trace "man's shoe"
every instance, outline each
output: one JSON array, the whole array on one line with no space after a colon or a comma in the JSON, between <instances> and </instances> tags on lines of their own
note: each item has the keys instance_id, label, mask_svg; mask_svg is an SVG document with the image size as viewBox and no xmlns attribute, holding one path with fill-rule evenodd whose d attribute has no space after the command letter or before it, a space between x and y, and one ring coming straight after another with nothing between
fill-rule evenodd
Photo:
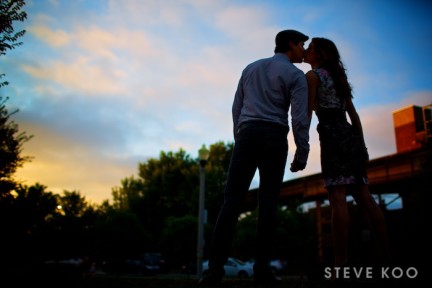
<instances>
[{"instance_id":1,"label":"man's shoe","mask_svg":"<svg viewBox=\"0 0 432 288\"><path fill-rule=\"evenodd\" d=\"M198 282L198 286L203 286L212 287L220 285L222 281L223 275L224 274L209 273L208 274L202 277Z\"/></svg>"}]
</instances>

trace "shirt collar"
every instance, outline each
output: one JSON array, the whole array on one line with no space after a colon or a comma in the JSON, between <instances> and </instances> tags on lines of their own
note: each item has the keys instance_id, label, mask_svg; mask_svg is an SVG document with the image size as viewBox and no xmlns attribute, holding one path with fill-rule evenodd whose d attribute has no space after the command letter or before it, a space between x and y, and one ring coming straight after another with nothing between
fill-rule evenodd
<instances>
[{"instance_id":1,"label":"shirt collar","mask_svg":"<svg viewBox=\"0 0 432 288\"><path fill-rule=\"evenodd\" d=\"M284 59L290 62L291 63L292 63L288 56L284 53L282 53L278 52L280 53L275 53L275 55L273 57L277 59L282 59L280 60Z\"/></svg>"}]
</instances>

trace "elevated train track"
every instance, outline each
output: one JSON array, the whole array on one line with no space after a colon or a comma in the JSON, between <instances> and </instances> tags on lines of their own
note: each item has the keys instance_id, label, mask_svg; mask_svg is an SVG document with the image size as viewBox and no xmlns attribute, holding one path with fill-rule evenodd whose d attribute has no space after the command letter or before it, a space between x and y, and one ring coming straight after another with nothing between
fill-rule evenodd
<instances>
[{"instance_id":1,"label":"elevated train track","mask_svg":"<svg viewBox=\"0 0 432 288\"><path fill-rule=\"evenodd\" d=\"M423 250L430 250L429 245L419 245L419 240L426 239L422 224L428 211L428 206L431 202L432 184L432 104L422 107L412 105L393 112L393 116L396 140L397 153L390 155L370 160L367 169L369 181L369 188L371 193L378 196L380 204L384 204L381 197L386 194L397 194L402 200L402 210L405 218L396 220L400 226L403 221L409 224L411 232L406 235L402 233L395 237L394 241L400 241L399 246L400 254L411 255L413 250L417 251L418 255L423 255ZM330 215L328 209L322 208L322 202L328 198L327 192L324 188L321 172L284 182L280 194L280 202L282 206L294 203L300 204L314 201L316 205L315 212L318 256L320 263L324 263L324 251L329 248L325 240L327 231L324 227L330 224ZM256 197L258 188L249 191L245 211L251 211L256 209L257 205ZM418 233L417 237L412 236L414 230ZM384 210L386 206L381 205ZM397 231L401 231L399 226Z\"/></svg>"},{"instance_id":2,"label":"elevated train track","mask_svg":"<svg viewBox=\"0 0 432 288\"><path fill-rule=\"evenodd\" d=\"M403 199L409 190L414 189L424 189L421 187L416 187L421 184L417 180L429 173L432 182L432 172L427 167L427 160L431 161L432 149L417 149L370 160L368 164L368 174L371 194L381 195L386 194L399 194ZM327 192L323 186L321 173L314 174L291 180L284 182L280 194L280 201L281 205L287 205L291 201L297 201L304 203L318 200L322 201L327 199ZM251 190L248 200L248 209L253 209L256 205L256 195L258 188Z\"/></svg>"},{"instance_id":3,"label":"elevated train track","mask_svg":"<svg viewBox=\"0 0 432 288\"><path fill-rule=\"evenodd\" d=\"M421 183L418 179L425 176L432 178L431 162L432 146L432 134L431 130L432 122L432 104L424 107L414 106L410 106L394 111L393 115L395 130L397 153L390 155L370 160L368 164L368 171L369 185L371 193L376 195L391 194L399 194L403 200L408 197L409 191L415 189L419 191L425 189L432 193L432 184L427 187L420 187ZM322 201L327 199L327 192L324 188L321 173L317 173L284 182L280 194L280 204L285 205L292 201L299 201L302 203L314 201ZM256 206L256 196L258 188L250 190L248 198L246 210L253 210Z\"/></svg>"}]
</instances>

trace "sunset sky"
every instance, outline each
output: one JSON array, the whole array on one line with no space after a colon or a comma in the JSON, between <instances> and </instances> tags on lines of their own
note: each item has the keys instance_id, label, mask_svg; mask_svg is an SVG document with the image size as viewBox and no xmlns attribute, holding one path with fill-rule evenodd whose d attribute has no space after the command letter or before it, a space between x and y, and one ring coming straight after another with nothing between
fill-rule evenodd
<instances>
[{"instance_id":1,"label":"sunset sky","mask_svg":"<svg viewBox=\"0 0 432 288\"><path fill-rule=\"evenodd\" d=\"M372 159L396 153L392 111L410 105L423 106L432 103L431 57L432 45L432 2L420 0L404 1L289 0L283 1L229 0L28 0L24 9L29 16L24 22L15 24L15 30L25 29L24 44L0 58L0 72L10 84L0 90L0 96L10 96L7 106L10 111L18 107L19 112L13 116L20 130L35 136L24 147L23 155L35 157L18 170L17 179L30 186L37 182L46 186L48 191L60 194L65 190L80 192L89 202L100 203L104 200L111 200L111 188L121 186L121 180L137 174L139 164L150 158L158 158L161 151L178 151L181 147L193 158L202 144L210 145L220 141L233 142L231 108L233 98L242 69L250 62L273 55L274 37L282 29L297 29L308 35L330 38L338 46L354 91L354 101L363 123L367 146ZM290 148L285 180L320 172L319 147L315 117L311 127L311 150L308 165L304 171L293 174L288 169L296 147L289 133ZM299 67L305 72L311 67L300 63Z\"/></svg>"}]
</instances>

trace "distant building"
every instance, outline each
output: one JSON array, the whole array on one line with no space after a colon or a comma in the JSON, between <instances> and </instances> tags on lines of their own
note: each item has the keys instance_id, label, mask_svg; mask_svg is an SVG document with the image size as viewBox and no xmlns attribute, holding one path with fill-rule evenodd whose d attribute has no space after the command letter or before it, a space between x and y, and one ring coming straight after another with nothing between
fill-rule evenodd
<instances>
[{"instance_id":1,"label":"distant building","mask_svg":"<svg viewBox=\"0 0 432 288\"><path fill-rule=\"evenodd\" d=\"M397 153L423 148L432 139L432 104L423 107L414 105L412 105L399 109L393 112L393 119L396 139Z\"/></svg>"}]
</instances>

